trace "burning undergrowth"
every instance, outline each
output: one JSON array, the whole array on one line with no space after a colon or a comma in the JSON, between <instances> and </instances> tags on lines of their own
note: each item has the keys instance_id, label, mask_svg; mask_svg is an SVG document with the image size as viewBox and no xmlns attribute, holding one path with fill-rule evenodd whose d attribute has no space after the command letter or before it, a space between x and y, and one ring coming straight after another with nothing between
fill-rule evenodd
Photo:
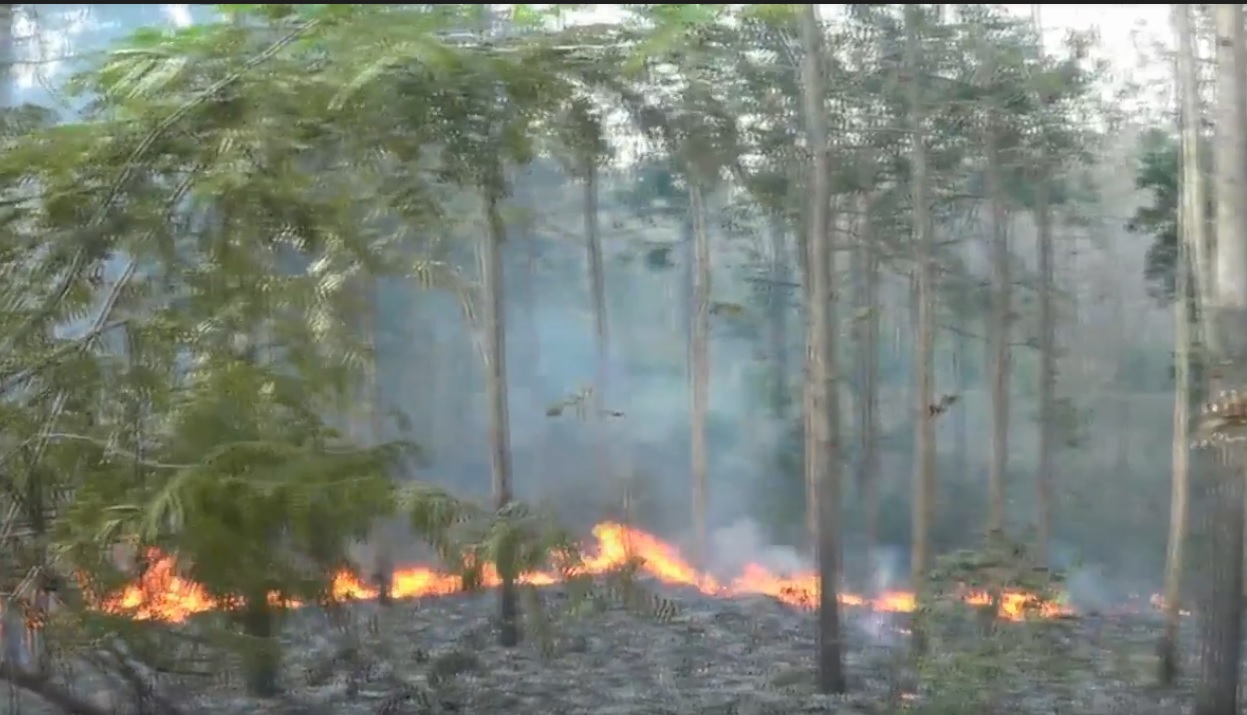
<instances>
[{"instance_id":1,"label":"burning undergrowth","mask_svg":"<svg viewBox=\"0 0 1247 715\"><path fill-rule=\"evenodd\" d=\"M820 584L816 573L802 567L796 556L787 557L789 569L777 570L752 560L729 558L743 550L736 548L719 548L718 569L698 570L673 545L643 530L607 521L592 528L593 542L588 545L576 570L579 575L599 575L629 568L664 584L694 588L708 596L766 595L796 607L810 608L817 604ZM204 589L180 575L174 557L155 554L141 579L102 600L101 609L143 620L182 621L194 614L221 608L223 604L207 595ZM1015 620L1033 616L1056 617L1070 614L1072 609L1044 594L1022 588L1006 587L994 592L974 583L958 590L957 597L969 603L982 605L996 600L1000 617ZM427 565L414 565L397 568L389 578L391 594L396 600L446 596L465 590L461 570L450 571ZM911 612L916 607L913 591L884 587L869 594L841 592L839 598L845 606L880 612ZM346 569L334 576L330 594L334 601L370 600L379 596L376 583ZM564 573L538 571L521 575L520 582L532 585L551 585L566 577ZM492 587L499 582L498 574L486 564L478 573L480 587ZM717 576L730 568L736 575Z\"/></svg>"},{"instance_id":2,"label":"burning undergrowth","mask_svg":"<svg viewBox=\"0 0 1247 715\"><path fill-rule=\"evenodd\" d=\"M227 659L214 661L213 673L190 677L169 672L155 676L160 688L188 704L184 712L242 713L273 712L279 703L298 706L302 712L365 713L589 712L619 715L708 715L732 712L762 715L825 712L862 715L926 706L977 705L987 682L996 706L1026 713L1065 711L1089 713L1112 712L1107 704L1144 714L1174 711L1176 704L1137 689L1139 657L1150 653L1156 630L1146 618L997 620L989 634L979 630L974 606L954 604L940 612L931 654L916 671L910 664L907 633L911 614L854 608L845 612L845 657L853 695L833 699L814 693L815 613L766 594L712 595L693 585L671 585L638 573L637 592L671 605L660 615L619 597L612 576L593 579L601 597L584 600L585 608L563 608L580 598L573 588L560 583L527 590L558 618L553 624L534 621L534 603L525 608L524 640L518 649L497 646L496 601L491 591L410 599L385 606L363 599L332 608L312 607L292 611L282 627L282 694L275 702L248 698ZM195 634L215 616L207 613L178 625L147 621L145 629ZM102 684L78 676L75 686L99 702L115 695Z\"/></svg>"},{"instance_id":3,"label":"burning undergrowth","mask_svg":"<svg viewBox=\"0 0 1247 715\"><path fill-rule=\"evenodd\" d=\"M182 713L267 713L294 706L301 712L356 713L594 712L615 715L707 715L734 712L760 715L825 712L862 715L925 707L980 707L987 692L995 706L1027 713L1066 711L1094 714L1127 710L1143 714L1175 711L1177 704L1136 688L1148 674L1157 629L1154 618L1139 616L1072 618L993 619L985 629L980 607L955 598L929 614L933 649L916 670L908 653L911 612L854 607L845 609L845 658L853 695L832 699L814 693L815 613L781 594L707 592L705 583L672 583L639 571L611 571L589 581L595 591L588 599L572 584L554 583L527 587L521 647L508 650L497 646L497 602L492 591L430 595L399 600L388 607L367 599L290 610L281 626L281 695L275 700L257 700L244 694L237 644L206 641L222 615L209 610L172 624L151 619L132 624L158 651L169 652L167 637L183 644L176 664L148 669L148 676L167 701L183 703ZM126 688L75 666L61 677L85 698L126 712Z\"/></svg>"},{"instance_id":4,"label":"burning undergrowth","mask_svg":"<svg viewBox=\"0 0 1247 715\"><path fill-rule=\"evenodd\" d=\"M1008 707L1024 712L1051 712L1054 707L1101 713L1104 698L1131 701L1150 661L1156 628L1154 618L1078 618L1054 596L1047 573L1033 584L1014 571L1030 568L962 553L942 563L941 585L929 591L933 607L922 612L933 647L915 669L908 649L915 597L881 573L870 594L843 593L846 662L855 695L835 702L813 693L814 612L819 583L794 554L761 550L738 533L718 539L719 560L705 571L694 568L673 545L638 529L607 522L597 526L579 567L586 578L561 583L562 574L534 572L523 577L525 643L517 650L496 647L496 601L488 589L464 594L459 574L427 566L402 567L393 574L393 606L375 602L376 588L351 571L334 579L334 602L288 610L280 626L282 700L328 712L495 712L718 713L880 712L881 706ZM198 703L183 712L272 712L274 702L249 699L236 679L249 648L244 636L222 641L223 606L181 575L173 557L153 558L143 579L100 602L101 617L126 630L130 649L175 655L145 672L168 697ZM75 670L62 676L97 700L115 699L127 689ZM1159 712L1153 697L1128 707L1140 713ZM496 582L496 575L484 568L483 586Z\"/></svg>"}]
</instances>

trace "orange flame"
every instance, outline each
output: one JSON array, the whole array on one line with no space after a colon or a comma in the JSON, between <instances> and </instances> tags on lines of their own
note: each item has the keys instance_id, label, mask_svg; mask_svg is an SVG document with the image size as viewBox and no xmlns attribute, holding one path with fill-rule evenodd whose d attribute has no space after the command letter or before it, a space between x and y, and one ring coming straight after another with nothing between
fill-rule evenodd
<instances>
[{"instance_id":1,"label":"orange flame","mask_svg":"<svg viewBox=\"0 0 1247 715\"><path fill-rule=\"evenodd\" d=\"M773 573L758 564L747 565L738 577L725 584L691 566L675 547L644 531L607 521L593 527L596 548L584 555L582 569L587 574L599 574L619 569L634 559L642 572L666 584L689 586L713 596L763 594L797 607L814 608L819 602L820 584L816 573L806 572L784 575ZM180 622L194 614L220 608L222 604L210 598L201 586L177 575L175 561L170 555L154 558L141 582L127 587L103 601L102 610L141 619ZM462 591L461 579L456 575L421 566L399 568L392 576L392 596L401 599L448 595ZM1066 608L1018 590L1002 593L998 607L1002 617L1018 621L1031 614L1049 617L1068 613ZM870 598L848 593L839 594L839 602L847 606L864 607L886 612L910 612L916 603L912 592L892 591ZM377 588L347 570L334 575L331 595L338 600L372 599L378 595ZM558 574L539 572L522 575L521 582L539 585L557 583ZM969 591L962 596L967 603L981 605L991 603L987 593ZM495 571L486 567L482 584L487 587L497 586L499 579Z\"/></svg>"}]
</instances>

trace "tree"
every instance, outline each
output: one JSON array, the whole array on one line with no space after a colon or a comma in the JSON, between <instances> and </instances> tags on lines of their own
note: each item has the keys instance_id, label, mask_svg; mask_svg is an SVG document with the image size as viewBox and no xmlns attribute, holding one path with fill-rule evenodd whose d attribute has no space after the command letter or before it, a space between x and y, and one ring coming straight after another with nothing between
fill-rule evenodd
<instances>
[{"instance_id":1,"label":"tree","mask_svg":"<svg viewBox=\"0 0 1247 715\"><path fill-rule=\"evenodd\" d=\"M1011 327L1013 320L1012 294L1013 283L1002 170L1002 119L992 87L988 91L984 133L985 173L987 200L989 205L992 284L991 317L988 329L989 341L992 430L988 479L988 508L987 531L989 539L997 539L1003 536L1005 525L1005 482L1007 478L1010 413ZM996 82L997 50L980 36L981 70L989 87Z\"/></svg>"},{"instance_id":2,"label":"tree","mask_svg":"<svg viewBox=\"0 0 1247 715\"><path fill-rule=\"evenodd\" d=\"M430 237L455 230L446 197L480 196L487 209L482 313L499 313L502 169L531 155L533 117L559 104L571 90L542 44L512 55L483 43L456 45L437 33L468 18L425 6L397 10L241 5L225 21L173 32L140 31L71 85L85 115L63 119L37 107L5 112L7 152L0 163L0 190L23 199L11 205L10 240L0 254L5 309L0 326L7 357L0 369L6 463L0 475L6 507L27 511L47 494L57 511L5 555L47 577L66 609L125 666L146 656L133 646L156 631L141 623L121 624L108 599L118 586L143 577L143 563L170 562L226 607L221 616L257 694L273 695L285 603L328 600L335 572L349 565L348 547L380 518L400 512L471 586L489 566L509 581L562 546L533 544L546 529L510 497L503 464L498 509L478 510L426 485L400 486L392 477L411 460L414 446L402 441L361 446L339 428L352 400L372 388L369 319L376 316L356 287L383 275L407 276L462 290L455 273L429 257ZM60 703L66 697L47 676L13 661L0 675ZM500 334L489 353L494 370L505 369ZM116 547L138 554L137 565L113 560Z\"/></svg>"},{"instance_id":3,"label":"tree","mask_svg":"<svg viewBox=\"0 0 1247 715\"><path fill-rule=\"evenodd\" d=\"M705 564L707 556L707 515L709 496L709 450L707 430L707 415L710 385L709 336L711 261L707 221L708 214L703 189L704 179L696 172L688 172L689 210L691 214L693 246L691 301L693 307L691 324L689 373L690 377L691 467L693 482L693 526L695 538L695 563Z\"/></svg>"},{"instance_id":4,"label":"tree","mask_svg":"<svg viewBox=\"0 0 1247 715\"><path fill-rule=\"evenodd\" d=\"M1171 483L1171 512L1165 570L1165 630L1159 644L1158 680L1164 685L1172 685L1178 674L1177 651L1181 612L1181 590L1188 525L1190 426L1189 416L1191 381L1190 360L1191 338L1190 283L1207 282L1207 276L1189 281L1191 246L1205 246L1205 231L1202 168L1199 158L1199 127L1203 123L1198 94L1195 51L1188 7L1176 4L1172 8L1173 29L1176 36L1178 50L1176 83L1178 88L1182 155L1181 197L1178 227L1182 235L1176 239L1174 302L1175 329L1173 461Z\"/></svg>"},{"instance_id":5,"label":"tree","mask_svg":"<svg viewBox=\"0 0 1247 715\"><path fill-rule=\"evenodd\" d=\"M926 143L924 120L924 100L920 76L922 59L921 37L922 7L915 5L905 7L905 64L907 91L911 173L910 184L915 249L917 305L917 341L914 349L915 397L914 408L916 456L913 479L913 545L911 581L917 589L925 582L930 564L929 534L935 475L934 419L938 416L934 408L933 362L935 327L935 292L934 239L929 210ZM918 653L924 652L926 646L920 624L915 624L913 644Z\"/></svg>"},{"instance_id":6,"label":"tree","mask_svg":"<svg viewBox=\"0 0 1247 715\"><path fill-rule=\"evenodd\" d=\"M806 219L807 273L810 282L806 314L807 348L806 383L807 397L805 417L809 439L805 445L807 468L817 476L817 553L820 593L818 632L819 689L827 693L845 692L839 611L839 590L840 546L838 533L840 480L838 406L834 387L836 343L833 331L835 310L833 255L830 249L831 231L828 219L830 200L830 169L826 109L823 94L823 32L814 5L803 5L800 18L803 58L802 69L802 93L808 140L812 156L809 177L809 207Z\"/></svg>"},{"instance_id":7,"label":"tree","mask_svg":"<svg viewBox=\"0 0 1247 715\"><path fill-rule=\"evenodd\" d=\"M1212 284L1207 291L1200 290L1209 300L1203 334L1215 362L1212 386L1220 391L1207 412L1207 424L1200 427L1213 438L1226 438L1225 425L1216 421L1222 413L1235 414L1241 409L1236 390L1247 382L1247 276L1247 193L1247 135L1243 134L1247 121L1247 60L1241 4L1215 5L1218 89L1215 136L1219 158L1215 166L1216 244L1210 264L1215 274L1198 277ZM1212 568L1202 622L1202 666L1194 713L1198 715L1226 715L1237 712L1239 671L1241 654L1244 524L1244 451L1238 446L1220 444L1222 467L1215 471L1215 500L1209 515L1209 555Z\"/></svg>"},{"instance_id":8,"label":"tree","mask_svg":"<svg viewBox=\"0 0 1247 715\"><path fill-rule=\"evenodd\" d=\"M511 508L512 494L509 412L507 398L506 365L506 344L502 249L506 236L506 227L501 215L500 203L505 195L506 190L501 167L497 167L484 177L481 184L488 228L482 240L481 257L482 316L485 354L487 363L486 383L490 410L490 448L493 494L496 508L501 512ZM515 590L515 579L520 575L512 570L500 572L502 579L499 589L500 644L513 647L519 641L517 596ZM505 558L500 564L513 562Z\"/></svg>"},{"instance_id":9,"label":"tree","mask_svg":"<svg viewBox=\"0 0 1247 715\"><path fill-rule=\"evenodd\" d=\"M610 346L606 296L605 271L600 227L598 167L605 150L600 120L587 102L582 99L573 103L569 113L574 137L571 141L576 155L575 160L582 185L582 206L594 334L596 348L594 397L592 407L601 476L606 477L612 468L607 450L608 440L605 428L606 410L605 398L608 393Z\"/></svg>"},{"instance_id":10,"label":"tree","mask_svg":"<svg viewBox=\"0 0 1247 715\"><path fill-rule=\"evenodd\" d=\"M1039 458L1037 472L1037 557L1040 563L1047 563L1052 521L1054 435L1056 384L1056 370L1055 319L1053 307L1054 279L1054 253L1050 194L1051 172L1047 132L1046 106L1048 101L1044 88L1038 88L1035 104L1039 110L1040 158L1035 184L1035 213L1038 237L1039 305L1038 309L1040 365L1039 372ZM1039 5L1031 5L1039 45L1041 63L1044 59L1042 49L1043 28L1039 18Z\"/></svg>"},{"instance_id":11,"label":"tree","mask_svg":"<svg viewBox=\"0 0 1247 715\"><path fill-rule=\"evenodd\" d=\"M856 482L866 520L867 543L871 548L879 544L879 448L878 443L879 425L878 408L879 394L879 332L881 307L879 297L880 261L878 241L874 233L874 191L866 194L862 201L862 232L856 252L860 257L862 268L859 284L861 290L858 309L853 318L858 327L858 333L854 344L858 351L855 363L861 377L858 387L858 412L859 462Z\"/></svg>"}]
</instances>

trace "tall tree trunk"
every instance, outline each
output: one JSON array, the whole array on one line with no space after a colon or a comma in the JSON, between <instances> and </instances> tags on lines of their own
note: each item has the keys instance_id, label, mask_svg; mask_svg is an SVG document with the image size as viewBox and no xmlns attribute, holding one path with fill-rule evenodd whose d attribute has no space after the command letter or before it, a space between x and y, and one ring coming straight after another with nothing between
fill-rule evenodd
<instances>
[{"instance_id":1,"label":"tall tree trunk","mask_svg":"<svg viewBox=\"0 0 1247 715\"><path fill-rule=\"evenodd\" d=\"M989 110L986 140L986 182L990 210L993 298L989 333L991 374L990 379L992 427L988 481L989 510L987 528L989 539L1002 537L1005 523L1005 482L1008 466L1009 421L1010 413L1010 338L1012 319L1012 284L1009 245L1002 182L1000 174L1000 153L996 109Z\"/></svg>"},{"instance_id":2,"label":"tall tree trunk","mask_svg":"<svg viewBox=\"0 0 1247 715\"><path fill-rule=\"evenodd\" d=\"M807 461L805 467L805 485L806 529L809 542L816 556L820 547L820 513L822 502L819 496L820 485L825 478L824 468L818 466L816 462ZM826 234L825 240L830 244L834 244L838 219L837 204L834 197L828 194L828 203L823 221ZM838 398L834 405L824 401L819 408L814 401L816 396L811 392L809 399L809 409L836 409L836 414L829 415L829 419L835 427L837 444L840 438L839 429L839 416ZM824 311L824 320L829 321L826 330L833 336L838 335L839 326L833 309L829 308ZM836 273L836 252L829 248L826 269L832 277L827 280L833 280ZM842 463L841 451L838 446L826 459L835 461L838 468ZM839 392L838 381L831 384L828 389L834 391L837 399ZM817 438L811 431L806 438L816 442ZM815 286L811 277L810 290ZM814 293L807 298L813 300Z\"/></svg>"},{"instance_id":3,"label":"tall tree trunk","mask_svg":"<svg viewBox=\"0 0 1247 715\"><path fill-rule=\"evenodd\" d=\"M1216 242L1209 310L1205 310L1205 337L1217 362L1213 365L1213 403L1227 402L1228 411L1236 413L1245 408L1237 393L1247 386L1247 212L1247 108L1244 82L1247 65L1245 54L1242 4L1213 5L1216 31L1218 89L1217 93ZM1244 515L1244 447L1241 443L1221 444L1222 468L1215 470L1215 494L1209 516L1209 559L1211 570L1202 621L1201 677L1196 691L1195 715L1231 715L1238 712L1237 692L1241 652Z\"/></svg>"},{"instance_id":4,"label":"tall tree trunk","mask_svg":"<svg viewBox=\"0 0 1247 715\"><path fill-rule=\"evenodd\" d=\"M1038 463L1037 486L1037 520L1036 557L1040 564L1048 564L1052 524L1054 442L1053 435L1055 414L1056 366L1055 328L1052 300L1053 268L1053 254L1051 218L1048 203L1048 179L1046 175L1038 182L1038 259L1040 276L1039 297L1039 346L1040 350Z\"/></svg>"},{"instance_id":5,"label":"tall tree trunk","mask_svg":"<svg viewBox=\"0 0 1247 715\"><path fill-rule=\"evenodd\" d=\"M605 427L609 373L609 340L603 256L599 226L598 197L598 176L596 158L591 155L581 163L582 186L582 211L587 254L591 305L593 316L595 347L595 376L590 409L592 413L589 421L593 427L599 478L609 478L611 469L608 441ZM630 511L629 506L625 497L625 512Z\"/></svg>"},{"instance_id":6,"label":"tall tree trunk","mask_svg":"<svg viewBox=\"0 0 1247 715\"><path fill-rule=\"evenodd\" d=\"M504 284L502 250L507 234L500 207L504 191L500 166L495 177L483 188L488 231L482 242L480 255L482 294L481 324L486 362L486 391L489 408L489 434L492 488L496 509L504 510L512 502L512 474L507 377ZM511 648L519 642L518 606L514 569L501 558L497 567L502 581L499 592L500 645Z\"/></svg>"},{"instance_id":7,"label":"tall tree trunk","mask_svg":"<svg viewBox=\"0 0 1247 715\"><path fill-rule=\"evenodd\" d=\"M1194 263L1194 247L1205 244L1205 231L1202 168L1199 158L1199 129L1202 118L1198 93L1195 51L1188 6L1174 3L1171 10L1178 50L1176 83L1179 91L1179 114L1182 133L1181 142L1182 156L1180 190L1179 237L1174 313L1175 317L1175 391L1171 486L1171 511L1165 569L1165 626L1158 647L1158 680L1163 685L1173 685L1178 675L1178 641L1181 613L1181 587L1189 517L1190 381L1191 313L1189 299L1191 292L1190 272Z\"/></svg>"},{"instance_id":8,"label":"tall tree trunk","mask_svg":"<svg viewBox=\"0 0 1247 715\"><path fill-rule=\"evenodd\" d=\"M1056 378L1056 353L1053 305L1053 291L1054 275L1052 222L1050 202L1051 169L1046 130L1040 138L1043 143L1036 185L1036 204L1035 209L1038 238L1039 300L1039 342L1040 356L1038 433L1037 516L1036 556L1040 564L1048 564L1051 533L1053 489L1053 439ZM1033 4L1032 13L1042 58L1043 36L1040 5ZM1045 112L1044 97L1038 96L1040 111ZM1046 129L1046 117L1041 117L1041 121Z\"/></svg>"},{"instance_id":9,"label":"tall tree trunk","mask_svg":"<svg viewBox=\"0 0 1247 715\"><path fill-rule=\"evenodd\" d=\"M912 221L916 252L917 338L914 348L914 378L916 383L914 408L916 455L913 476L912 521L912 587L919 595L923 590L930 558L929 537L935 475L933 362L935 329L935 298L934 242L927 195L927 160L923 127L923 98L918 74L921 63L920 28L922 9L917 5L906 5L905 10L905 66L910 136ZM926 644L921 622L916 619L913 630L913 645L916 652L924 652Z\"/></svg>"},{"instance_id":10,"label":"tall tree trunk","mask_svg":"<svg viewBox=\"0 0 1247 715\"><path fill-rule=\"evenodd\" d=\"M705 566L707 542L708 480L708 454L707 419L709 392L709 325L711 278L707 214L702 189L697 180L690 177L690 209L693 220L693 245L694 251L692 293L693 312L691 330L690 357L691 401L690 411L691 425L691 465L693 485L692 502L692 514L694 534L694 564Z\"/></svg>"},{"instance_id":11,"label":"tall tree trunk","mask_svg":"<svg viewBox=\"0 0 1247 715\"><path fill-rule=\"evenodd\" d=\"M1171 491L1171 509L1165 568L1164 600L1165 626L1158 646L1159 662L1158 680L1163 685L1173 685L1178 673L1178 658L1177 654L1180 619L1181 587L1188 517L1190 431L1189 427L1190 383L1189 335L1190 319L1187 291L1187 252L1180 238L1178 252L1174 314L1175 325L1174 392ZM1189 231L1190 218L1184 198L1179 221L1183 234Z\"/></svg>"},{"instance_id":12,"label":"tall tree trunk","mask_svg":"<svg viewBox=\"0 0 1247 715\"><path fill-rule=\"evenodd\" d=\"M801 32L804 55L802 70L802 92L808 143L812 150L808 215L807 261L810 280L810 298L806 316L807 343L806 389L810 395L805 416L811 438L805 446L806 463L816 469L818 511L817 558L820 588L820 609L818 623L818 655L819 689L825 693L842 693L846 691L839 614L838 589L840 550L838 528L840 465L837 391L834 386L836 348L835 343L834 280L829 225L830 197L830 165L826 111L823 95L822 62L822 31L815 5L802 5Z\"/></svg>"},{"instance_id":13,"label":"tall tree trunk","mask_svg":"<svg viewBox=\"0 0 1247 715\"><path fill-rule=\"evenodd\" d=\"M871 549L879 545L879 507L878 398L879 384L878 375L880 319L881 307L879 303L879 256L873 229L873 198L869 196L864 198L860 250L863 259L862 296L862 313L854 319L860 321L858 369L862 372L859 399L859 440L860 459L858 465L857 483L865 516L867 543Z\"/></svg>"}]
</instances>

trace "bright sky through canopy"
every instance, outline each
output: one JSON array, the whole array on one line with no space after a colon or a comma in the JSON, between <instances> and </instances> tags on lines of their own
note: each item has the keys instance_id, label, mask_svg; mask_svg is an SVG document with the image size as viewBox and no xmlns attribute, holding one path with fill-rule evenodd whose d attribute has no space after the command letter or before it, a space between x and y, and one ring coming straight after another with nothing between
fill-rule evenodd
<instances>
[{"instance_id":1,"label":"bright sky through canopy","mask_svg":"<svg viewBox=\"0 0 1247 715\"><path fill-rule=\"evenodd\" d=\"M1041 17L1048 42L1059 43L1068 30L1095 30L1101 38L1097 53L1111 62L1112 90L1118 90L1130 84L1142 85L1144 90L1138 100L1140 113L1163 112L1168 103L1168 67L1157 54L1157 46L1169 47L1168 5L1068 4L1039 4ZM19 39L21 59L28 61L16 68L18 88L28 88L57 75L63 64L60 59L82 51L103 49L100 36L117 37L137 28L120 26L112 17L142 15L141 8L161 8L151 14L176 27L185 27L193 23L192 6L186 4L133 5L63 4L53 5L21 6L15 34ZM580 22L601 23L619 19L623 13L619 4L601 4L569 14L564 20L570 24ZM1007 8L1022 17L1030 17L1034 6L1027 4L1005 4ZM842 5L819 5L824 16L834 15Z\"/></svg>"}]
</instances>

